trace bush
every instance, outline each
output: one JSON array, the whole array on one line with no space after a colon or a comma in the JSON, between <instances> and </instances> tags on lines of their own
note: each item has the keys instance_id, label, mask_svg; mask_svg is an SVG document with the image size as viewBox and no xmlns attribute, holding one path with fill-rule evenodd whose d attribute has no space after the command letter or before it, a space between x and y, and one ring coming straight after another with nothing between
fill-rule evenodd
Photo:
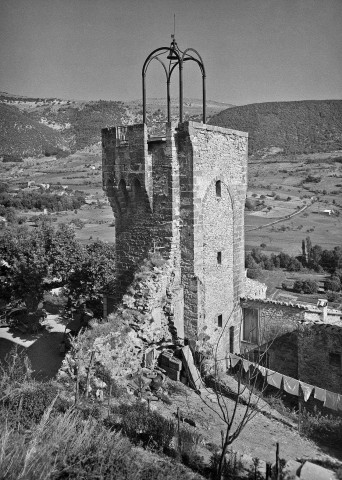
<instances>
[{"instance_id":1,"label":"bush","mask_svg":"<svg viewBox=\"0 0 342 480\"><path fill-rule=\"evenodd\" d=\"M45 411L51 404L58 394L58 389L55 384L43 383L29 382L31 383L24 384L23 387L13 391L4 401L4 406L7 413L9 422L14 425L17 424L26 429L39 422L43 416Z\"/></svg>"},{"instance_id":2,"label":"bush","mask_svg":"<svg viewBox=\"0 0 342 480\"><path fill-rule=\"evenodd\" d=\"M340 296L337 292L329 291L327 293L326 291L327 300L330 302L335 302L339 301L340 297Z\"/></svg>"},{"instance_id":3,"label":"bush","mask_svg":"<svg viewBox=\"0 0 342 480\"><path fill-rule=\"evenodd\" d=\"M261 273L261 269L259 268L248 268L247 273L247 277L251 279L256 279L260 277Z\"/></svg>"},{"instance_id":4,"label":"bush","mask_svg":"<svg viewBox=\"0 0 342 480\"><path fill-rule=\"evenodd\" d=\"M203 471L204 467L201 457L200 458L197 452L197 449L201 439L201 435L194 431L188 427L182 427L177 434L178 448L179 453L183 463L193 469L199 471Z\"/></svg>"},{"instance_id":5,"label":"bush","mask_svg":"<svg viewBox=\"0 0 342 480\"><path fill-rule=\"evenodd\" d=\"M325 416L319 413L312 414L308 412L304 411L302 418L302 431L305 435L314 440L322 441L333 445L338 445L342 443L342 417Z\"/></svg>"},{"instance_id":6,"label":"bush","mask_svg":"<svg viewBox=\"0 0 342 480\"><path fill-rule=\"evenodd\" d=\"M317 293L318 289L318 285L315 281L311 280L298 280L294 282L293 289L294 292L301 293L310 294Z\"/></svg>"},{"instance_id":7,"label":"bush","mask_svg":"<svg viewBox=\"0 0 342 480\"><path fill-rule=\"evenodd\" d=\"M324 282L324 288L327 292L327 290L334 292L339 292L341 289L341 282L339 277L335 276L334 276Z\"/></svg>"},{"instance_id":8,"label":"bush","mask_svg":"<svg viewBox=\"0 0 342 480\"><path fill-rule=\"evenodd\" d=\"M142 443L143 446L148 446L160 450L164 450L170 447L171 442L175 432L175 426L173 422L167 420L156 412L150 412L145 404L137 403L133 405L127 405L123 404L119 406L118 412L122 417L122 421L121 425L123 433L129 437L134 443Z\"/></svg>"}]
</instances>

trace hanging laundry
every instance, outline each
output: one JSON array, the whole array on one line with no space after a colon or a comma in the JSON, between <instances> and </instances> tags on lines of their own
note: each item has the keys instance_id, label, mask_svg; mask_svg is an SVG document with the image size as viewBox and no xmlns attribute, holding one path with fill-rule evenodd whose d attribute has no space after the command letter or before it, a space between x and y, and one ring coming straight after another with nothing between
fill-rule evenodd
<instances>
[{"instance_id":1,"label":"hanging laundry","mask_svg":"<svg viewBox=\"0 0 342 480\"><path fill-rule=\"evenodd\" d=\"M287 393L298 396L299 394L299 381L295 379L284 375L283 377L284 381L284 389Z\"/></svg>"},{"instance_id":2,"label":"hanging laundry","mask_svg":"<svg viewBox=\"0 0 342 480\"><path fill-rule=\"evenodd\" d=\"M234 354L230 354L231 367L234 368L240 361L241 359L242 358Z\"/></svg>"},{"instance_id":3,"label":"hanging laundry","mask_svg":"<svg viewBox=\"0 0 342 480\"><path fill-rule=\"evenodd\" d=\"M314 388L314 386L305 383L300 381L300 383L299 381L303 394L305 403L306 402L307 402Z\"/></svg>"},{"instance_id":4,"label":"hanging laundry","mask_svg":"<svg viewBox=\"0 0 342 480\"><path fill-rule=\"evenodd\" d=\"M337 407L338 410L341 411L342 411L342 395L338 394Z\"/></svg>"},{"instance_id":5,"label":"hanging laundry","mask_svg":"<svg viewBox=\"0 0 342 480\"><path fill-rule=\"evenodd\" d=\"M339 395L337 393L331 392L327 390L326 393L326 399L324 403L324 407L337 411L338 409L337 405L338 403L338 399Z\"/></svg>"},{"instance_id":6,"label":"hanging laundry","mask_svg":"<svg viewBox=\"0 0 342 480\"><path fill-rule=\"evenodd\" d=\"M267 369L267 383L279 389L281 388L281 385L283 377L280 373L274 371L269 369Z\"/></svg>"},{"instance_id":7,"label":"hanging laundry","mask_svg":"<svg viewBox=\"0 0 342 480\"><path fill-rule=\"evenodd\" d=\"M243 364L243 368L246 373L249 371L249 368L251 364L251 362L245 359L242 360Z\"/></svg>"},{"instance_id":8,"label":"hanging laundry","mask_svg":"<svg viewBox=\"0 0 342 480\"><path fill-rule=\"evenodd\" d=\"M318 387L315 387L314 398L320 400L320 401L325 402L326 398L326 390Z\"/></svg>"},{"instance_id":9,"label":"hanging laundry","mask_svg":"<svg viewBox=\"0 0 342 480\"><path fill-rule=\"evenodd\" d=\"M266 376L267 372L267 369L264 367L260 365L258 365L258 368L262 375L265 376Z\"/></svg>"}]
</instances>

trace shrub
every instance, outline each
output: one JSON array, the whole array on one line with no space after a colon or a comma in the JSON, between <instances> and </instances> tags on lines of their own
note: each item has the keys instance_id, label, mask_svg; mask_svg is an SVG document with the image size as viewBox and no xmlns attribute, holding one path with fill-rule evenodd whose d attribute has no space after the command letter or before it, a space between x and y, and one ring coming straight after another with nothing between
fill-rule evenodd
<instances>
[{"instance_id":1,"label":"shrub","mask_svg":"<svg viewBox=\"0 0 342 480\"><path fill-rule=\"evenodd\" d=\"M298 293L303 293L308 294L317 293L318 289L318 285L315 281L311 280L297 280L296 282L295 280L293 287L293 291L294 291Z\"/></svg>"},{"instance_id":2,"label":"shrub","mask_svg":"<svg viewBox=\"0 0 342 480\"><path fill-rule=\"evenodd\" d=\"M58 389L55 384L30 382L15 390L4 400L4 406L7 411L8 419L11 424L19 424L24 428L29 428L38 423L43 416L45 411L51 404L58 394Z\"/></svg>"},{"instance_id":3,"label":"shrub","mask_svg":"<svg viewBox=\"0 0 342 480\"><path fill-rule=\"evenodd\" d=\"M336 292L328 291L327 293L326 291L327 300L330 302L335 302L339 301L340 297L340 295Z\"/></svg>"},{"instance_id":4,"label":"shrub","mask_svg":"<svg viewBox=\"0 0 342 480\"><path fill-rule=\"evenodd\" d=\"M247 273L247 277L251 279L256 279L260 277L261 273L261 269L259 268L248 268Z\"/></svg>"},{"instance_id":5,"label":"shrub","mask_svg":"<svg viewBox=\"0 0 342 480\"><path fill-rule=\"evenodd\" d=\"M304 411L302 418L302 431L305 435L314 440L322 441L333 445L337 445L341 444L342 440L342 417L325 416L319 413L312 414L308 412Z\"/></svg>"},{"instance_id":6,"label":"shrub","mask_svg":"<svg viewBox=\"0 0 342 480\"><path fill-rule=\"evenodd\" d=\"M255 210L256 207L255 202L250 199L247 198L245 204L245 209L249 211L251 211Z\"/></svg>"},{"instance_id":7,"label":"shrub","mask_svg":"<svg viewBox=\"0 0 342 480\"><path fill-rule=\"evenodd\" d=\"M167 420L156 412L150 412L147 408L145 404L137 403L136 404L130 405L123 404L119 406L118 412L122 417L122 432L126 435L135 443L142 443L145 447L147 446L158 449L164 450L170 447L171 441L175 432L175 424L171 421Z\"/></svg>"},{"instance_id":8,"label":"shrub","mask_svg":"<svg viewBox=\"0 0 342 480\"><path fill-rule=\"evenodd\" d=\"M324 285L324 289L327 290L334 292L337 292L341 290L341 282L339 277L335 276L334 276L329 279L325 281Z\"/></svg>"}]
</instances>

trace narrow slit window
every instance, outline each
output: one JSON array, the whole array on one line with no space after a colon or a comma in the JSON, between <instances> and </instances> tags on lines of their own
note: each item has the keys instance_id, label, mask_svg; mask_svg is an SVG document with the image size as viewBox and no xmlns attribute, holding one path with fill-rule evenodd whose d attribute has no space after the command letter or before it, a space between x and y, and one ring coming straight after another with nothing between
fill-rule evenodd
<instances>
[{"instance_id":1,"label":"narrow slit window","mask_svg":"<svg viewBox=\"0 0 342 480\"><path fill-rule=\"evenodd\" d=\"M222 314L221 314L219 315L218 316L218 327L222 327Z\"/></svg>"},{"instance_id":2,"label":"narrow slit window","mask_svg":"<svg viewBox=\"0 0 342 480\"><path fill-rule=\"evenodd\" d=\"M221 181L219 180L217 181L216 182L216 197L221 197Z\"/></svg>"},{"instance_id":3,"label":"narrow slit window","mask_svg":"<svg viewBox=\"0 0 342 480\"><path fill-rule=\"evenodd\" d=\"M217 253L217 264L220 265L222 264L222 253L223 252L219 251Z\"/></svg>"},{"instance_id":4,"label":"narrow slit window","mask_svg":"<svg viewBox=\"0 0 342 480\"><path fill-rule=\"evenodd\" d=\"M233 353L234 351L234 328L233 326L229 328L229 345L230 353Z\"/></svg>"}]
</instances>

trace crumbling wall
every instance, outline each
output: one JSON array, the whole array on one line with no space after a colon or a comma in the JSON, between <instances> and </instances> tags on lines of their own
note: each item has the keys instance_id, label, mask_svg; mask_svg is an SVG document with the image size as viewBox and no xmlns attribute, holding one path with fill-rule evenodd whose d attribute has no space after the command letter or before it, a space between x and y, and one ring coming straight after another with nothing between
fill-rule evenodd
<instances>
[{"instance_id":1,"label":"crumbling wall","mask_svg":"<svg viewBox=\"0 0 342 480\"><path fill-rule=\"evenodd\" d=\"M299 379L305 382L328 390L337 393L342 393L342 328L338 326L323 324L311 324L302 326L300 331L298 343L299 367Z\"/></svg>"},{"instance_id":2,"label":"crumbling wall","mask_svg":"<svg viewBox=\"0 0 342 480\"><path fill-rule=\"evenodd\" d=\"M180 294L172 262L164 260L160 254L152 253L145 260L139 270L135 273L134 278L115 313L109 316L108 321L102 324L93 324L92 328L82 333L73 342L74 346L66 356L59 374L60 378L72 378L77 365L80 381L84 383L93 352L92 365L99 371L105 370L114 379L119 379L139 370L144 363L145 354L152 349L156 349L156 359L164 347L171 345L182 344L184 335L182 318L183 310L183 298Z\"/></svg>"}]
</instances>

